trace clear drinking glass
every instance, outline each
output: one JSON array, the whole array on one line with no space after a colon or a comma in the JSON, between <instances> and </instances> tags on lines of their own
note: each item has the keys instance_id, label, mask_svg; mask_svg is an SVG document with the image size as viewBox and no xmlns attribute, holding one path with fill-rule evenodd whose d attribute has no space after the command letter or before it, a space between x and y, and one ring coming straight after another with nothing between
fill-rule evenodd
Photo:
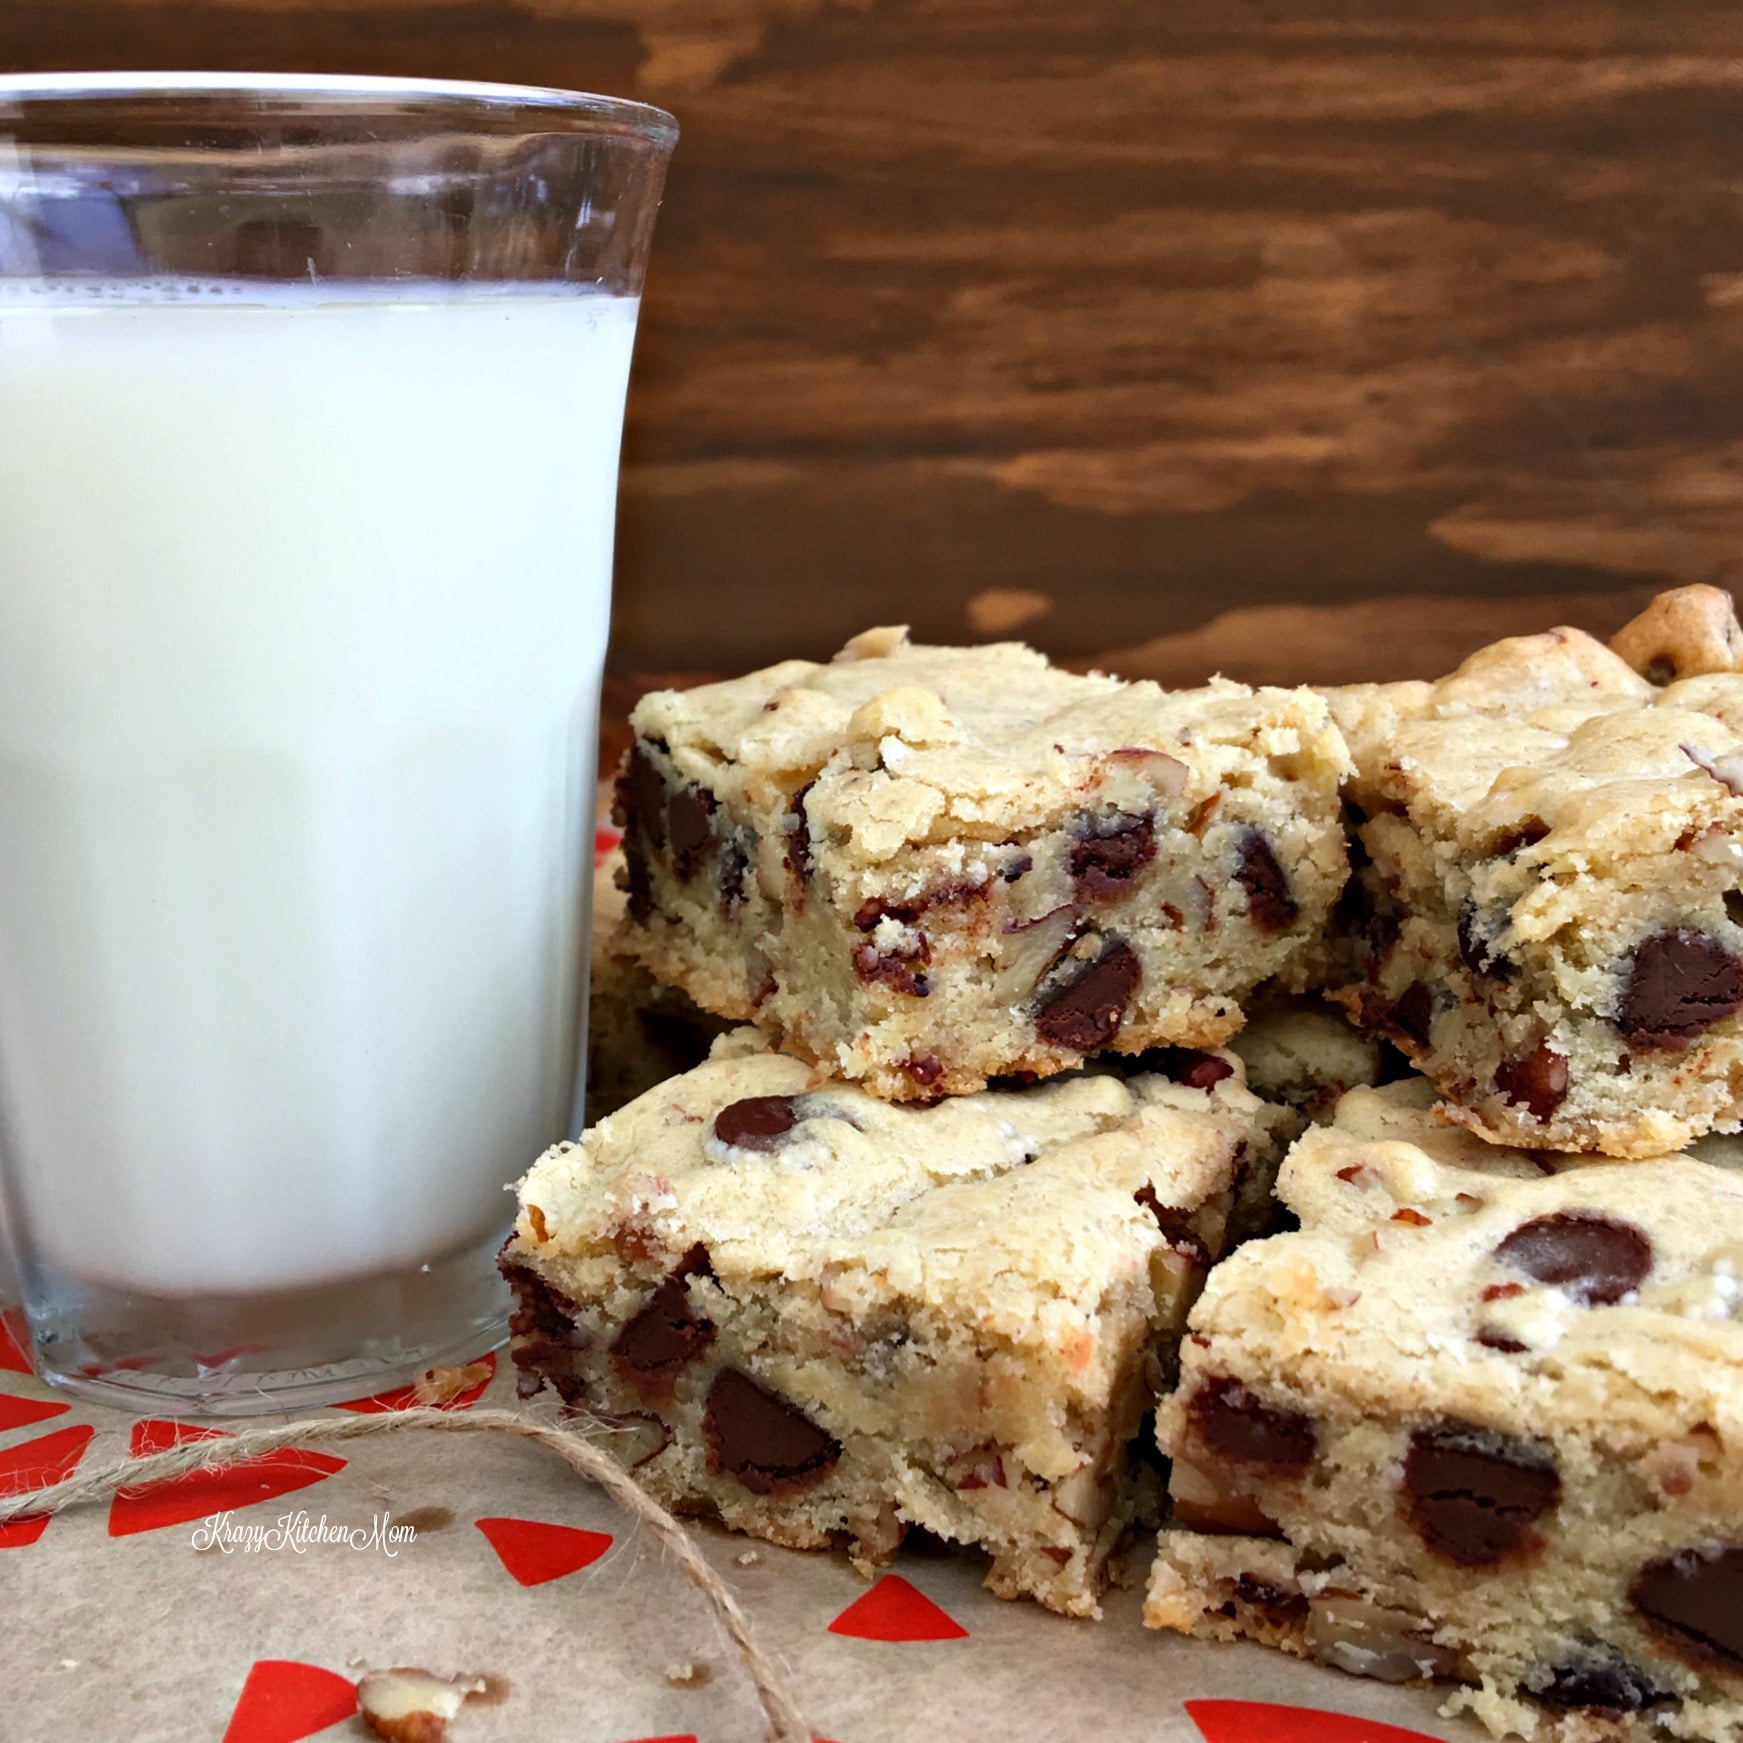
<instances>
[{"instance_id":1,"label":"clear drinking glass","mask_svg":"<svg viewBox=\"0 0 1743 1743\"><path fill-rule=\"evenodd\" d=\"M233 1413L350 1398L498 1342L506 1303L492 1261L513 1209L504 1186L577 1121L599 688L608 626L617 460L638 298L675 122L645 105L556 91L389 80L93 75L0 80L0 1192L40 1371L71 1390L135 1408Z\"/></svg>"}]
</instances>

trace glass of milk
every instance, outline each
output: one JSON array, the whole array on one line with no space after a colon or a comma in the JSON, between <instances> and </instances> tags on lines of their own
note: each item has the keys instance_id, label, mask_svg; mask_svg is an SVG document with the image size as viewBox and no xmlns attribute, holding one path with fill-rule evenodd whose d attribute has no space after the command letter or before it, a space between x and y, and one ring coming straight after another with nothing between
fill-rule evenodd
<instances>
[{"instance_id":1,"label":"glass of milk","mask_svg":"<svg viewBox=\"0 0 1743 1743\"><path fill-rule=\"evenodd\" d=\"M40 1372L86 1396L154 1412L243 1413L364 1396L498 1344L507 1300L492 1263L513 1208L504 1186L577 1125L600 683L608 630L618 452L639 294L675 123L645 105L548 90L384 80L93 75L0 80L0 1204Z\"/></svg>"}]
</instances>

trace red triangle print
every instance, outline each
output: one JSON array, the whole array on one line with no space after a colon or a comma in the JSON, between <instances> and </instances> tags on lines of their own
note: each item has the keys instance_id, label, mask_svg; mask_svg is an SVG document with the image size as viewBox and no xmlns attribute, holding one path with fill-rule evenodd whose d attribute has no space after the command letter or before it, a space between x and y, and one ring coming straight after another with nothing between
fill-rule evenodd
<instances>
[{"instance_id":1,"label":"red triangle print","mask_svg":"<svg viewBox=\"0 0 1743 1743\"><path fill-rule=\"evenodd\" d=\"M614 1541L611 1535L562 1525L504 1517L477 1519L477 1528L486 1536L506 1570L522 1587L543 1584L589 1566L605 1554Z\"/></svg>"},{"instance_id":2,"label":"red triangle print","mask_svg":"<svg viewBox=\"0 0 1743 1743\"><path fill-rule=\"evenodd\" d=\"M0 1432L17 1429L67 1413L71 1406L57 1401L24 1399L7 1394L0 1394Z\"/></svg>"},{"instance_id":3,"label":"red triangle print","mask_svg":"<svg viewBox=\"0 0 1743 1743\"><path fill-rule=\"evenodd\" d=\"M357 1711L356 1687L349 1679L317 1666L293 1661L257 1661L250 1669L221 1743L295 1743L346 1719Z\"/></svg>"},{"instance_id":4,"label":"red triangle print","mask_svg":"<svg viewBox=\"0 0 1743 1743\"><path fill-rule=\"evenodd\" d=\"M87 1425L76 1425L44 1435L0 1455L0 1495L12 1495L49 1486L70 1474L77 1466L96 1430ZM50 1522L45 1515L0 1524L0 1548L33 1544L40 1538Z\"/></svg>"},{"instance_id":5,"label":"red triangle print","mask_svg":"<svg viewBox=\"0 0 1743 1743\"><path fill-rule=\"evenodd\" d=\"M968 1630L898 1574L883 1575L872 1588L842 1611L829 1626L830 1633L861 1639L901 1642L954 1640L967 1637Z\"/></svg>"},{"instance_id":6,"label":"red triangle print","mask_svg":"<svg viewBox=\"0 0 1743 1743\"><path fill-rule=\"evenodd\" d=\"M614 828L600 827L596 829L594 851L594 863L596 870L605 861L622 840L621 833ZM653 1743L661 1743L660 1739Z\"/></svg>"},{"instance_id":7,"label":"red triangle print","mask_svg":"<svg viewBox=\"0 0 1743 1743\"><path fill-rule=\"evenodd\" d=\"M305 1488L343 1469L347 1461L314 1451L286 1447L216 1472L199 1472L117 1493L110 1508L109 1536L118 1537L172 1526L251 1506ZM142 1457L189 1441L228 1438L218 1431L165 1421L146 1420L134 1424L130 1445L131 1456Z\"/></svg>"},{"instance_id":8,"label":"red triangle print","mask_svg":"<svg viewBox=\"0 0 1743 1743\"><path fill-rule=\"evenodd\" d=\"M357 1413L380 1413L406 1409L419 1405L414 1384L371 1396L341 1403L333 1407ZM490 1352L477 1360L489 1371L477 1383L437 1406L443 1409L466 1409L476 1403L488 1386L495 1373L496 1355Z\"/></svg>"},{"instance_id":9,"label":"red triangle print","mask_svg":"<svg viewBox=\"0 0 1743 1743\"><path fill-rule=\"evenodd\" d=\"M1285 1705L1239 1700L1194 1700L1185 1702L1185 1709L1208 1743L1434 1743L1424 1733L1349 1715Z\"/></svg>"},{"instance_id":10,"label":"red triangle print","mask_svg":"<svg viewBox=\"0 0 1743 1743\"><path fill-rule=\"evenodd\" d=\"M34 1372L28 1349L28 1340L24 1332L21 1316L13 1309L0 1314L0 1370L29 1374Z\"/></svg>"}]
</instances>

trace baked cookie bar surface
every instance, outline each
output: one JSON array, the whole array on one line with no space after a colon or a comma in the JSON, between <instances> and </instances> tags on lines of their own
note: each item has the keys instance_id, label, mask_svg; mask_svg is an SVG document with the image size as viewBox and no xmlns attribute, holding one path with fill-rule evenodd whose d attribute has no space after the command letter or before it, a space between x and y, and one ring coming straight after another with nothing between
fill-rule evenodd
<instances>
[{"instance_id":1,"label":"baked cookie bar surface","mask_svg":"<svg viewBox=\"0 0 1743 1743\"><path fill-rule=\"evenodd\" d=\"M1187 1307L1228 1239L1232 1209L1251 1170L1274 1169L1277 1113L1247 1092L1232 1058L1185 1060L1210 1085L1082 1072L1018 1091L989 1091L924 1107L885 1103L787 1057L747 1049L749 1031L723 1039L711 1060L608 1117L580 1143L551 1150L520 1184L520 1215L501 1264L517 1295L512 1352L527 1395L548 1383L565 1402L617 1426L611 1441L662 1502L791 1547L847 1545L863 1567L889 1559L910 1525L987 1551L990 1588L1074 1615L1094 1614L1107 1567L1143 1498L1132 1441L1171 1361Z\"/></svg>"},{"instance_id":2,"label":"baked cookie bar surface","mask_svg":"<svg viewBox=\"0 0 1743 1743\"><path fill-rule=\"evenodd\" d=\"M829 665L792 661L732 682L645 697L632 716L636 739L619 780L617 817L625 830L629 915L621 946L711 1012L755 1023L785 1048L893 1100L972 1092L999 1075L1058 1072L1105 1048L1130 1053L1158 1044L1217 1046L1241 1025L1243 999L1263 980L1299 981L1348 870L1336 794L1346 755L1323 699L1308 690L1257 690L1222 681L1191 693L1060 671L1023 646L921 647L891 629L862 635Z\"/></svg>"},{"instance_id":3,"label":"baked cookie bar surface","mask_svg":"<svg viewBox=\"0 0 1743 1743\"><path fill-rule=\"evenodd\" d=\"M1581 631L1562 630L1492 645L1441 682L1354 687L1333 694L1357 768L1348 788L1358 869L1344 907L1357 933L1339 997L1364 1025L1391 1036L1440 1089L1450 1118L1497 1142L1629 1156L1658 1156L1709 1130L1737 1130L1743 1105L1743 675L1718 671L1657 687Z\"/></svg>"},{"instance_id":4,"label":"baked cookie bar surface","mask_svg":"<svg viewBox=\"0 0 1743 1743\"><path fill-rule=\"evenodd\" d=\"M1708 1140L1701 1153L1628 1163L1546 1159L1489 1145L1435 1122L1426 1085L1351 1091L1332 1125L1308 1131L1285 1160L1278 1188L1303 1228L1241 1249L1213 1271L1182 1346L1181 1384L1158 1413L1178 1524L1163 1531L1145 1613L1151 1626L1216 1638L1247 1636L1347 1670L1391 1680L1447 1679L1460 1684L1447 1710L1471 1709L1494 1733L1570 1743L1679 1738L1728 1743L1743 1734L1743 1181L1734 1140Z\"/></svg>"}]
</instances>

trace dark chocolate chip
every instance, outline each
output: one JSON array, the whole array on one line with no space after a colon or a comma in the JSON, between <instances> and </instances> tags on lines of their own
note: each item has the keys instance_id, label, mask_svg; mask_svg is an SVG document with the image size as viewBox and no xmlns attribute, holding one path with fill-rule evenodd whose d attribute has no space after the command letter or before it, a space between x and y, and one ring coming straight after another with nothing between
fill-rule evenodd
<instances>
[{"instance_id":1,"label":"dark chocolate chip","mask_svg":"<svg viewBox=\"0 0 1743 1743\"><path fill-rule=\"evenodd\" d=\"M1509 1103L1524 1107L1539 1122L1550 1119L1566 1097L1569 1081L1568 1059L1544 1041L1527 1054L1503 1062L1495 1071L1496 1088Z\"/></svg>"},{"instance_id":2,"label":"dark chocolate chip","mask_svg":"<svg viewBox=\"0 0 1743 1743\"><path fill-rule=\"evenodd\" d=\"M1679 1655L1697 1664L1718 1666L1734 1674L1743 1668L1743 1547L1711 1545L1687 1550L1645 1566L1631 1584L1629 1596L1633 1607Z\"/></svg>"},{"instance_id":3,"label":"dark chocolate chip","mask_svg":"<svg viewBox=\"0 0 1743 1743\"><path fill-rule=\"evenodd\" d=\"M666 790L661 774L639 742L631 748L619 772L614 793L613 819L628 837L639 837L655 850L664 846L664 814Z\"/></svg>"},{"instance_id":4,"label":"dark chocolate chip","mask_svg":"<svg viewBox=\"0 0 1743 1743\"><path fill-rule=\"evenodd\" d=\"M841 1458L842 1445L795 1406L735 1369L725 1368L715 1377L707 1396L701 1432L708 1447L708 1469L711 1475L728 1475L756 1495L781 1495L808 1487L826 1475Z\"/></svg>"},{"instance_id":5,"label":"dark chocolate chip","mask_svg":"<svg viewBox=\"0 0 1743 1743\"><path fill-rule=\"evenodd\" d=\"M1033 857L1025 852L1020 854L1005 866L1000 874L1006 883L1014 883L1029 872L1033 867Z\"/></svg>"},{"instance_id":6,"label":"dark chocolate chip","mask_svg":"<svg viewBox=\"0 0 1743 1743\"><path fill-rule=\"evenodd\" d=\"M1162 1205L1152 1183L1147 1182L1133 1193L1136 1204L1150 1210L1168 1243L1178 1255L1194 1264L1207 1267L1210 1262L1210 1253L1202 1238L1191 1228L1188 1213L1177 1208Z\"/></svg>"},{"instance_id":7,"label":"dark chocolate chip","mask_svg":"<svg viewBox=\"0 0 1743 1743\"><path fill-rule=\"evenodd\" d=\"M882 984L901 994L924 998L930 994L930 984L924 970L930 960L929 944L924 934L916 934L912 942L886 949L867 942L852 947L851 958L856 977L864 984Z\"/></svg>"},{"instance_id":8,"label":"dark chocolate chip","mask_svg":"<svg viewBox=\"0 0 1743 1743\"><path fill-rule=\"evenodd\" d=\"M1642 1669L1611 1649L1599 1647L1553 1667L1535 1671L1524 1681L1525 1692L1543 1705L1559 1709L1586 1709L1609 1715L1632 1713L1674 1698Z\"/></svg>"},{"instance_id":9,"label":"dark chocolate chip","mask_svg":"<svg viewBox=\"0 0 1743 1743\"><path fill-rule=\"evenodd\" d=\"M808 881L812 867L812 850L805 801L816 782L807 783L796 792L791 803L791 813L794 820L791 832L787 835L784 858L789 871L802 883Z\"/></svg>"},{"instance_id":10,"label":"dark chocolate chip","mask_svg":"<svg viewBox=\"0 0 1743 1743\"><path fill-rule=\"evenodd\" d=\"M676 1268L654 1289L638 1312L623 1326L613 1344L609 1359L614 1372L648 1401L657 1402L669 1397L676 1376L714 1343L717 1328L691 1304L688 1286L690 1278L714 1276L706 1247L699 1242L686 1253Z\"/></svg>"},{"instance_id":11,"label":"dark chocolate chip","mask_svg":"<svg viewBox=\"0 0 1743 1743\"><path fill-rule=\"evenodd\" d=\"M672 794L667 806L667 825L673 869L681 881L690 881L713 843L712 817L717 805L713 794L700 786L691 786Z\"/></svg>"},{"instance_id":12,"label":"dark chocolate chip","mask_svg":"<svg viewBox=\"0 0 1743 1743\"><path fill-rule=\"evenodd\" d=\"M1269 842L1257 830L1250 830L1243 836L1234 877L1247 893L1249 917L1260 930L1275 933L1288 929L1298 917L1298 907L1287 878Z\"/></svg>"},{"instance_id":13,"label":"dark chocolate chip","mask_svg":"<svg viewBox=\"0 0 1743 1743\"><path fill-rule=\"evenodd\" d=\"M1461 1567L1488 1567L1530 1552L1539 1544L1532 1524L1560 1500L1561 1482L1552 1451L1546 1443L1519 1439L1451 1420L1414 1432L1404 1463L1402 1508L1411 1525L1429 1548Z\"/></svg>"},{"instance_id":14,"label":"dark chocolate chip","mask_svg":"<svg viewBox=\"0 0 1743 1743\"><path fill-rule=\"evenodd\" d=\"M1290 1592L1254 1574L1242 1573L1233 1582L1233 1594L1240 1602L1262 1611L1268 1620L1275 1624L1304 1619L1309 1613L1309 1600L1299 1592Z\"/></svg>"},{"instance_id":15,"label":"dark chocolate chip","mask_svg":"<svg viewBox=\"0 0 1743 1743\"><path fill-rule=\"evenodd\" d=\"M1743 1008L1743 965L1729 948L1708 934L1676 927L1651 934L1635 950L1629 962L1615 1026L1632 1047L1643 1050L1680 1051L1707 1028Z\"/></svg>"},{"instance_id":16,"label":"dark chocolate chip","mask_svg":"<svg viewBox=\"0 0 1743 1743\"><path fill-rule=\"evenodd\" d=\"M1511 1354L1524 1352L1528 1346L1510 1335L1492 1326L1483 1326L1475 1333L1475 1340L1479 1345L1498 1352Z\"/></svg>"},{"instance_id":17,"label":"dark chocolate chip","mask_svg":"<svg viewBox=\"0 0 1743 1743\"><path fill-rule=\"evenodd\" d=\"M1496 1257L1504 1264L1542 1283L1562 1286L1581 1305L1612 1305L1640 1286L1651 1271L1654 1255L1650 1238L1636 1226L1596 1212L1578 1211L1548 1215L1525 1223L1508 1235L1496 1249Z\"/></svg>"},{"instance_id":18,"label":"dark chocolate chip","mask_svg":"<svg viewBox=\"0 0 1743 1743\"><path fill-rule=\"evenodd\" d=\"M1206 1051L1183 1047L1156 1048L1142 1057L1145 1066L1186 1087L1207 1091L1234 1074L1234 1067L1226 1060Z\"/></svg>"},{"instance_id":19,"label":"dark chocolate chip","mask_svg":"<svg viewBox=\"0 0 1743 1743\"><path fill-rule=\"evenodd\" d=\"M1386 1018L1386 1027L1425 1049L1430 1047L1433 1021L1437 1013L1434 996L1427 984L1415 980L1393 1004Z\"/></svg>"},{"instance_id":20,"label":"dark chocolate chip","mask_svg":"<svg viewBox=\"0 0 1743 1743\"><path fill-rule=\"evenodd\" d=\"M859 931L870 931L883 919L890 916L908 925L936 907L965 905L986 897L991 889L991 881L977 882L960 880L936 886L910 897L872 897L863 902L854 915L854 924Z\"/></svg>"},{"instance_id":21,"label":"dark chocolate chip","mask_svg":"<svg viewBox=\"0 0 1743 1743\"><path fill-rule=\"evenodd\" d=\"M626 835L623 845L624 867L620 885L627 891L627 910L630 917L637 922L644 922L651 916L654 907L651 872L647 858L638 841Z\"/></svg>"},{"instance_id":22,"label":"dark chocolate chip","mask_svg":"<svg viewBox=\"0 0 1743 1743\"><path fill-rule=\"evenodd\" d=\"M1108 940L1098 956L1054 983L1042 994L1035 1012L1036 1033L1049 1044L1085 1054L1106 1044L1115 1034L1143 974L1137 954L1121 939Z\"/></svg>"},{"instance_id":23,"label":"dark chocolate chip","mask_svg":"<svg viewBox=\"0 0 1743 1743\"><path fill-rule=\"evenodd\" d=\"M566 1405L575 1406L586 1396L587 1383L580 1355L593 1343L590 1332L576 1323L577 1309L573 1301L538 1278L530 1269L499 1258L499 1269L513 1291L516 1303L509 1320L512 1362L519 1371L516 1393L523 1398L533 1396L548 1382Z\"/></svg>"},{"instance_id":24,"label":"dark chocolate chip","mask_svg":"<svg viewBox=\"0 0 1743 1743\"><path fill-rule=\"evenodd\" d=\"M772 1152L802 1118L796 1096L769 1095L741 1099L722 1108L715 1117L714 1134L718 1141L731 1147L763 1152Z\"/></svg>"},{"instance_id":25,"label":"dark chocolate chip","mask_svg":"<svg viewBox=\"0 0 1743 1743\"><path fill-rule=\"evenodd\" d=\"M751 859L749 846L744 838L734 832L722 843L717 868L717 885L723 911L729 913L746 899L746 879L750 869Z\"/></svg>"},{"instance_id":26,"label":"dark chocolate chip","mask_svg":"<svg viewBox=\"0 0 1743 1743\"><path fill-rule=\"evenodd\" d=\"M1467 901L1461 908L1456 925L1457 946L1462 962L1472 974L1503 980L1510 980L1517 972L1516 963L1495 948L1490 940L1492 933L1504 929L1505 919L1500 927L1492 927L1474 903Z\"/></svg>"},{"instance_id":27,"label":"dark chocolate chip","mask_svg":"<svg viewBox=\"0 0 1743 1743\"><path fill-rule=\"evenodd\" d=\"M1242 1384L1229 1376L1214 1376L1204 1381L1191 1396L1188 1409L1192 1432L1202 1446L1226 1459L1288 1473L1299 1473L1311 1463L1317 1449L1317 1433L1312 1417L1292 1409L1264 1404Z\"/></svg>"},{"instance_id":28,"label":"dark chocolate chip","mask_svg":"<svg viewBox=\"0 0 1743 1743\"><path fill-rule=\"evenodd\" d=\"M1156 851L1154 816L1148 814L1085 820L1075 831L1076 837L1070 849L1068 863L1079 900L1091 900L1121 893L1142 867L1154 858Z\"/></svg>"}]
</instances>

